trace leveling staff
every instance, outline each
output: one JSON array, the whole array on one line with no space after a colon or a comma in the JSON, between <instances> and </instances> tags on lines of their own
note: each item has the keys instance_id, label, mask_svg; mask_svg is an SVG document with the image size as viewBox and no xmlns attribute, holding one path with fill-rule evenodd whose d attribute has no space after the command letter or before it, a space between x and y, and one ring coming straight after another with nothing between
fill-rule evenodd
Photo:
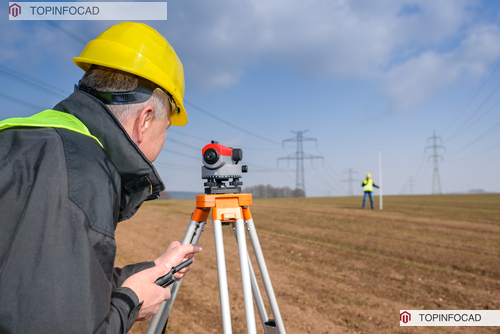
<instances>
[{"instance_id":1,"label":"leveling staff","mask_svg":"<svg viewBox=\"0 0 500 334\"><path fill-rule=\"evenodd\" d=\"M0 123L0 333L126 333L136 320L147 319L158 311L160 303L170 298L170 291L155 284L157 278L168 273L171 267L201 251L201 247L174 242L154 261L113 269L116 249L114 234L117 223L132 217L144 201L158 198L164 186L152 163L161 152L169 125L184 126L188 120L183 106L184 78L182 65L172 47L157 31L144 24L136 23L121 23L112 27L87 44L82 54L73 61L86 72L73 94L49 110L28 118L9 119ZM183 277L189 267L176 274L178 278Z\"/></svg>"}]
</instances>

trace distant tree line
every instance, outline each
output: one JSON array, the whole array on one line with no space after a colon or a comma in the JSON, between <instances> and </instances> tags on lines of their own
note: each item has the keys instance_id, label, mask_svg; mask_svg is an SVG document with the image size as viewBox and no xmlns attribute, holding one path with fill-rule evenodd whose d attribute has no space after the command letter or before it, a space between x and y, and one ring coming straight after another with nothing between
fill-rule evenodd
<instances>
[{"instance_id":1,"label":"distant tree line","mask_svg":"<svg viewBox=\"0 0 500 334\"><path fill-rule=\"evenodd\" d=\"M261 184L255 186L243 188L243 193L251 193L253 198L276 198L280 197L284 198L295 197L305 197L305 192L300 189L292 189L286 186L284 187L274 187L270 185L265 185Z\"/></svg>"},{"instance_id":2,"label":"distant tree line","mask_svg":"<svg viewBox=\"0 0 500 334\"><path fill-rule=\"evenodd\" d=\"M164 191L160 193L160 195L159 199L165 200L169 200L173 198L172 197L171 195L168 191Z\"/></svg>"}]
</instances>

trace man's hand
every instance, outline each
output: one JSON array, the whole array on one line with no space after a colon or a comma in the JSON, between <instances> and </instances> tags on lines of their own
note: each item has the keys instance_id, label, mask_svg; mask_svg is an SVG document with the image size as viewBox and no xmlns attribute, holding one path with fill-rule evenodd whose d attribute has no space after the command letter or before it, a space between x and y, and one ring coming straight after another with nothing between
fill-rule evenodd
<instances>
[{"instance_id":1,"label":"man's hand","mask_svg":"<svg viewBox=\"0 0 500 334\"><path fill-rule=\"evenodd\" d=\"M169 289L160 287L154 283L157 278L167 274L171 270L171 266L167 264L156 265L156 266L139 272L129 277L122 285L122 287L127 287L133 290L136 294L140 302L144 302L138 314L137 321L145 320L157 313L162 302L169 299L171 295Z\"/></svg>"},{"instance_id":2,"label":"man's hand","mask_svg":"<svg viewBox=\"0 0 500 334\"><path fill-rule=\"evenodd\" d=\"M199 253L202 249L202 245L195 245L191 244L181 245L179 241L173 241L169 246L154 262L157 265L164 263L168 264L170 267L175 266L183 262L189 258L193 258L195 253ZM179 271L179 272L174 275L175 278L183 278L188 271L189 271L191 266L189 266Z\"/></svg>"},{"instance_id":3,"label":"man's hand","mask_svg":"<svg viewBox=\"0 0 500 334\"><path fill-rule=\"evenodd\" d=\"M169 289L160 287L154 283L158 278L169 273L172 267L177 265L189 258L193 258L195 253L202 251L202 246L189 244L181 245L179 241L174 241L169 246L155 261L156 266L137 273L129 277L121 286L131 288L135 292L138 297L140 302L144 302L137 317L137 321L145 320L158 312L161 303L169 299L171 295ZM183 278L191 266L187 266L173 276L177 278Z\"/></svg>"}]
</instances>

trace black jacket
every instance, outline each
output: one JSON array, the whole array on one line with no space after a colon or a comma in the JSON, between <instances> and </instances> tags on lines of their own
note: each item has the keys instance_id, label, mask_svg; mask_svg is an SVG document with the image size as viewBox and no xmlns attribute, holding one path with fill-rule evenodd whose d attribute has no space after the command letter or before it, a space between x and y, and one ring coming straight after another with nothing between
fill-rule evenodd
<instances>
[{"instance_id":1,"label":"black jacket","mask_svg":"<svg viewBox=\"0 0 500 334\"><path fill-rule=\"evenodd\" d=\"M0 333L126 333L134 323L141 305L133 290L119 287L127 277L136 272L154 266L152 261L119 269L113 268L116 249L114 231L118 222L130 218L145 200L155 199L164 186L156 170L133 142L106 106L90 95L77 91L53 109L72 114L83 122L104 147L102 148L95 139L64 129L19 127L0 131Z\"/></svg>"}]
</instances>

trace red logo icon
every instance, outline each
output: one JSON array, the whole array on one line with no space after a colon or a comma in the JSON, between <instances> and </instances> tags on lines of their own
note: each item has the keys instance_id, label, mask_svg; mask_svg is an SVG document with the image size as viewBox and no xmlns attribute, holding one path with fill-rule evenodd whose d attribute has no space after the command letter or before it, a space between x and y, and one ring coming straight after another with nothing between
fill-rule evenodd
<instances>
[{"instance_id":1,"label":"red logo icon","mask_svg":"<svg viewBox=\"0 0 500 334\"><path fill-rule=\"evenodd\" d=\"M11 16L16 17L20 14L21 14L21 6L15 3L9 6L9 15L13 15Z\"/></svg>"},{"instance_id":2,"label":"red logo icon","mask_svg":"<svg viewBox=\"0 0 500 334\"><path fill-rule=\"evenodd\" d=\"M400 321L401 321L406 324L407 323L410 321L411 321L411 314L409 312L405 311L401 313L400 314Z\"/></svg>"}]
</instances>

